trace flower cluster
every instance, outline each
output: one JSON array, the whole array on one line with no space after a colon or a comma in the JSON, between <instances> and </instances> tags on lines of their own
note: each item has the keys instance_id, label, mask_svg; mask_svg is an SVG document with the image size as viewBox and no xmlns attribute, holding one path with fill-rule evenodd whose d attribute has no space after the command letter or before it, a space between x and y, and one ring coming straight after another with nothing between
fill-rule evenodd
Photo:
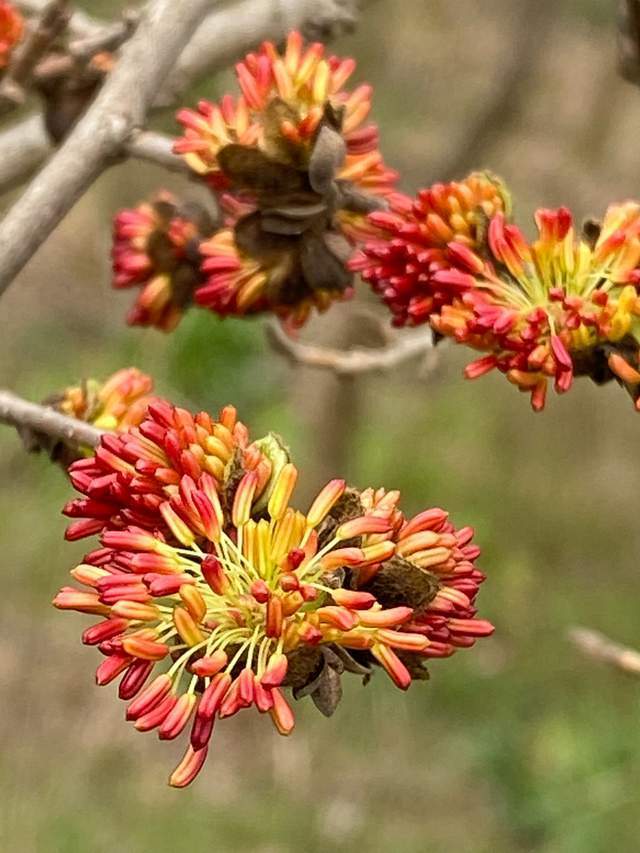
<instances>
[{"instance_id":1,"label":"flower cluster","mask_svg":"<svg viewBox=\"0 0 640 853\"><path fill-rule=\"evenodd\" d=\"M355 245L372 232L366 214L386 206L386 199L394 200L397 175L385 165L378 147L378 128L366 122L371 108L371 87L363 84L350 91L343 88L355 69L355 61L326 55L320 43L305 46L299 32L291 32L282 54L268 41L235 66L241 94L236 98L226 94L218 104L202 100L195 109L181 109L177 116L185 131L173 148L219 197L225 216L224 225L201 244L201 280L189 284L188 299L167 297L172 287L156 283L156 266L142 235L158 227L144 205L141 218L127 211L116 222L116 286L150 281L133 313L133 322L150 322L167 329L174 326L185 303L192 301L222 316L270 311L298 326L304 323L312 309L323 311L334 301L351 296L354 276L346 265ZM171 305L169 322L158 322L146 305ZM138 238L132 254L129 250L129 230Z\"/></svg>"},{"instance_id":2,"label":"flower cluster","mask_svg":"<svg viewBox=\"0 0 640 853\"><path fill-rule=\"evenodd\" d=\"M123 431L140 424L145 418L148 404L152 401L153 383L152 378L134 367L120 369L102 382L91 378L51 395L42 403L63 414L107 431ZM72 462L93 453L92 447L78 444L76 440L56 438L22 426L20 433L26 449L32 452L44 451L66 470Z\"/></svg>"},{"instance_id":3,"label":"flower cluster","mask_svg":"<svg viewBox=\"0 0 640 853\"><path fill-rule=\"evenodd\" d=\"M128 702L127 717L139 731L156 730L161 739L174 739L189 727L188 747L169 782L180 788L193 780L204 764L215 722L250 707L269 714L278 732L289 735L295 720L284 690L290 688L295 699L309 694L324 713L332 713L339 698L340 675L344 670L368 676L373 665L381 665L400 688L406 689L414 678L425 677L424 660L447 655L492 632L491 624L476 618L474 599L484 577L474 564L478 553L469 528L456 530L441 509L431 509L407 519L400 510L398 492L348 490L343 480L334 480L322 489L305 514L289 505L298 474L281 443L274 435L252 442L232 407L223 408L217 420L155 400L149 404L147 419L125 433L105 435L94 456L71 465L71 481L82 496L68 503L64 512L74 519L67 532L68 540L99 533L101 545L70 573L85 588L65 587L55 596L54 605L102 617L82 634L84 643L97 646L105 657L96 674L98 685L120 678L118 695Z\"/></svg>"},{"instance_id":4,"label":"flower cluster","mask_svg":"<svg viewBox=\"0 0 640 853\"><path fill-rule=\"evenodd\" d=\"M615 378L626 387L640 409L640 205L628 203L609 207L601 225L591 225L585 235L576 238L572 217L567 208L537 211L538 238L530 244L516 226L508 224L500 213L492 219L488 233L488 255L484 257L457 243L449 247L456 257L456 266L436 274L435 279L458 289L459 297L431 319L436 331L488 353L468 366L465 374L472 379L497 367L518 389L530 393L533 410L543 409L549 379L553 381L556 392L563 393L571 387L574 376L587 376L600 383Z\"/></svg>"},{"instance_id":5,"label":"flower cluster","mask_svg":"<svg viewBox=\"0 0 640 853\"><path fill-rule=\"evenodd\" d=\"M371 213L369 220L376 231L350 262L350 267L361 275L382 298L392 313L394 326L417 325L427 322L445 304L449 304L455 291L447 283L435 279L435 273L450 266L452 261L448 247L452 242L464 245L471 249L482 249L485 243L488 223L495 214L510 211L510 200L504 186L497 177L485 172L471 174L462 182L440 183L419 192L413 201L395 196L390 210Z\"/></svg>"},{"instance_id":6,"label":"flower cluster","mask_svg":"<svg viewBox=\"0 0 640 853\"><path fill-rule=\"evenodd\" d=\"M134 325L151 325L166 331L172 330L178 323L184 311L192 302L194 291L201 281L200 269L200 242L214 230L207 214L200 206L193 204L179 206L175 198L169 192L162 192L154 199L135 208L121 211L114 219L114 240L112 252L114 277L113 282L115 288L139 287L140 291L135 304L128 315L128 323Z\"/></svg>"},{"instance_id":7,"label":"flower cluster","mask_svg":"<svg viewBox=\"0 0 640 853\"><path fill-rule=\"evenodd\" d=\"M533 410L543 409L549 379L560 394L570 389L574 376L588 376L598 383L616 379L626 387L640 410L640 205L630 202L609 207L602 223L588 222L582 235L576 235L572 217L566 208L536 212L537 239L530 243L510 218L509 199L500 181L480 172L459 183L439 184L421 192L411 206L394 204L392 211L371 213L370 221L379 231L350 262L390 307L395 325L429 323L436 332L485 353L464 371L471 379L498 368L518 389L530 393Z\"/></svg>"},{"instance_id":8,"label":"flower cluster","mask_svg":"<svg viewBox=\"0 0 640 853\"><path fill-rule=\"evenodd\" d=\"M4 0L0 0L0 69L4 69L8 66L12 52L16 45L21 40L24 30L24 21L20 13L11 3Z\"/></svg>"},{"instance_id":9,"label":"flower cluster","mask_svg":"<svg viewBox=\"0 0 640 853\"><path fill-rule=\"evenodd\" d=\"M137 426L144 420L154 385L152 378L136 368L131 367L119 370L102 382L92 379L85 380L79 385L67 387L62 393L51 400L55 408L62 413L87 422L101 429L112 431L123 431L132 426Z\"/></svg>"}]
</instances>

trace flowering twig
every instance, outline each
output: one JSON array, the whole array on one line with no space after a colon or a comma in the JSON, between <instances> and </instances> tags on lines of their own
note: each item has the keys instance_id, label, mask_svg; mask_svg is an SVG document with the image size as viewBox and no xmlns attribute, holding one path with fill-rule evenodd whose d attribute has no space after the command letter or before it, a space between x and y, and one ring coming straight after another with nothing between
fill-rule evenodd
<instances>
[{"instance_id":1,"label":"flowering twig","mask_svg":"<svg viewBox=\"0 0 640 853\"><path fill-rule=\"evenodd\" d=\"M353 27L359 5L358 0L246 0L212 12L204 21L183 52L163 88L160 100L165 103L170 103L193 82L219 67L230 63L264 40L278 40L290 30L299 30L304 34L325 41Z\"/></svg>"},{"instance_id":2,"label":"flowering twig","mask_svg":"<svg viewBox=\"0 0 640 853\"><path fill-rule=\"evenodd\" d=\"M174 139L157 132L136 130L132 134L125 147L126 154L131 157L156 164L169 170L189 175L193 175L183 158L173 153L172 148Z\"/></svg>"},{"instance_id":3,"label":"flowering twig","mask_svg":"<svg viewBox=\"0 0 640 853\"><path fill-rule=\"evenodd\" d=\"M640 676L640 652L631 648L618 644L599 632L591 629L580 627L571 628L568 635L570 640L582 653L591 658L610 665L618 669L635 676Z\"/></svg>"},{"instance_id":4,"label":"flowering twig","mask_svg":"<svg viewBox=\"0 0 640 853\"><path fill-rule=\"evenodd\" d=\"M27 401L7 390L0 390L0 422L15 427L19 430L26 429L62 441L79 445L94 446L98 444L102 431L82 421L64 415L49 407L32 403Z\"/></svg>"},{"instance_id":5,"label":"flowering twig","mask_svg":"<svg viewBox=\"0 0 640 853\"><path fill-rule=\"evenodd\" d=\"M279 322L274 320L266 323L265 328L268 340L275 349L293 363L332 371L339 375L345 376L377 371L389 370L411 359L426 355L434 349L433 337L429 330L424 328L414 331L400 333L385 346L374 348L356 347L346 350L336 349L298 341L290 337Z\"/></svg>"},{"instance_id":6,"label":"flowering twig","mask_svg":"<svg viewBox=\"0 0 640 853\"><path fill-rule=\"evenodd\" d=\"M48 51L55 40L66 28L70 15L68 0L53 0L44 7L39 19L18 48L0 85L0 116L24 103L28 85L37 65Z\"/></svg>"},{"instance_id":7,"label":"flowering twig","mask_svg":"<svg viewBox=\"0 0 640 853\"><path fill-rule=\"evenodd\" d=\"M64 144L12 208L0 225L0 294L6 289L12 280L72 206L114 158L118 157L131 134L144 125L147 113L156 93L207 10L211 5L210 0L192 0L191 4L178 6L171 0L158 0L146 7L138 29L123 50L121 58L96 99Z\"/></svg>"},{"instance_id":8,"label":"flowering twig","mask_svg":"<svg viewBox=\"0 0 640 853\"><path fill-rule=\"evenodd\" d=\"M353 24L358 4L356 0L285 0L275 3L270 0L247 0L211 12L186 46L154 101L154 107L165 107L173 103L184 89L200 78L240 56L264 39L280 39L289 29L296 28L316 34L321 31L328 35L339 33ZM21 184L43 163L52 151L52 142L33 116L0 133L0 144L4 155L0 163L0 194ZM71 18L69 29L79 41L104 38L113 28L76 11ZM24 0L17 5L29 14L41 11L45 4L37 0Z\"/></svg>"}]
</instances>

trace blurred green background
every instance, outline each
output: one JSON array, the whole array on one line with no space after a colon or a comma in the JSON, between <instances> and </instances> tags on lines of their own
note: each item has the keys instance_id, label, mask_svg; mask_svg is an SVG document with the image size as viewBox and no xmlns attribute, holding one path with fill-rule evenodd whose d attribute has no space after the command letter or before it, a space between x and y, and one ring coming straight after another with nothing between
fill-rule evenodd
<instances>
[{"instance_id":1,"label":"blurred green background","mask_svg":"<svg viewBox=\"0 0 640 853\"><path fill-rule=\"evenodd\" d=\"M0 382L35 400L86 375L102 377L129 363L155 375L159 393L209 411L233 401L255 436L273 428L287 438L302 473L301 501L331 476L402 490L407 511L442 504L459 524L474 524L488 578L479 598L481 614L496 623L496 637L431 668L432 680L401 694L381 674L364 690L355 680L332 720L323 719L305 699L295 708L299 725L290 739L280 739L266 720L250 713L219 725L208 766L193 787L181 792L166 788L165 779L182 750L127 726L113 687L93 687L96 653L78 642L85 618L56 612L48 603L85 547L65 544L59 509L71 493L64 476L43 457L26 457L12 431L0 431L2 595L0 599L0 851L70 853L209 851L272 853L361 850L373 853L599 853L640 849L640 683L581 657L566 640L569 626L583 623L639 647L639 417L621 390L580 383L564 398L552 397L541 416L498 375L464 383L460 373L469 353L445 346L428 376L418 363L348 383L311 371L291 368L267 348L260 321L219 321L203 312L192 312L172 336L123 326L130 295L109 290L110 216L163 184L192 195L195 188L152 167L129 164L106 173L49 239L2 300ZM640 93L616 77L613 4L602 0L455 0L379 0L368 6L357 31L334 46L358 59L357 79L375 84L375 111L387 160L401 171L406 191L483 166L500 172L513 189L519 221L528 228L533 208L567 203L579 218L600 214L608 202L638 195ZM360 319L347 308L336 307L308 330L310 340L357 340ZM216 98L230 81L223 73L197 90ZM104 11L115 3L86 3L92 12ZM158 126L173 130L169 115Z\"/></svg>"}]
</instances>

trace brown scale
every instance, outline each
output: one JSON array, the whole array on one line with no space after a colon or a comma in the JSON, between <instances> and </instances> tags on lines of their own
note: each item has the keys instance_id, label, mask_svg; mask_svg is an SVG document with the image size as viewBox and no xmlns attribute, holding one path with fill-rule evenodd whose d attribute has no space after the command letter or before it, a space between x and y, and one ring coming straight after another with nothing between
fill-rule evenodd
<instances>
[{"instance_id":1,"label":"brown scale","mask_svg":"<svg viewBox=\"0 0 640 853\"><path fill-rule=\"evenodd\" d=\"M339 209L363 214L385 207L384 202L355 190L350 182L337 180L335 176L346 155L346 146L342 134L343 111L326 104L323 118L309 147L293 144L279 131L283 120L298 122L298 114L281 99L275 99L266 110L265 153L253 147L233 144L223 147L217 156L220 168L231 183L234 192L248 196L257 206L257 210L241 218L235 226L235 238L238 248L270 269L266 298L270 304L295 305L312 296L315 291L328 291L340 294L353 284L353 275L345 266L353 250L334 220Z\"/></svg>"}]
</instances>

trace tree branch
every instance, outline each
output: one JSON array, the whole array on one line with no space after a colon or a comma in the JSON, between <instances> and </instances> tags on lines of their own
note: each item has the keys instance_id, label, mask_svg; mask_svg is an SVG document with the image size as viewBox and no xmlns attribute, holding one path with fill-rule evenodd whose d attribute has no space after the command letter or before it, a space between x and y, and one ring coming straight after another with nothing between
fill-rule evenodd
<instances>
[{"instance_id":1,"label":"tree branch","mask_svg":"<svg viewBox=\"0 0 640 853\"><path fill-rule=\"evenodd\" d=\"M275 350L283 355L292 363L328 370L343 376L351 376L368 372L389 370L409 360L426 355L434 349L433 338L428 329L422 328L398 334L387 346L376 348L355 347L347 350L334 349L298 341L291 339L278 320L266 322L265 329L268 340Z\"/></svg>"},{"instance_id":2,"label":"tree branch","mask_svg":"<svg viewBox=\"0 0 640 853\"><path fill-rule=\"evenodd\" d=\"M575 627L569 630L568 636L573 645L588 657L635 676L640 676L640 652L628 647L618 644L599 632L591 629L580 627Z\"/></svg>"},{"instance_id":3,"label":"tree branch","mask_svg":"<svg viewBox=\"0 0 640 853\"><path fill-rule=\"evenodd\" d=\"M193 174L183 158L173 153L172 149L174 140L170 137L156 132L136 130L132 134L125 147L126 152L129 157L153 163L172 171L189 175Z\"/></svg>"},{"instance_id":4,"label":"tree branch","mask_svg":"<svg viewBox=\"0 0 640 853\"><path fill-rule=\"evenodd\" d=\"M0 223L0 294L4 291L33 254L78 199L112 160L119 155L132 132L144 125L148 109L181 50L189 40L206 11L211 5L211 0L193 0L189 3L176 4L173 0L157 0L145 8L138 30L124 48L120 60L92 105L65 142Z\"/></svg>"},{"instance_id":5,"label":"tree branch","mask_svg":"<svg viewBox=\"0 0 640 853\"><path fill-rule=\"evenodd\" d=\"M26 429L68 443L95 447L99 442L102 431L82 421L64 415L49 407L31 403L6 390L0 390L0 422L14 427L19 430Z\"/></svg>"},{"instance_id":6,"label":"tree branch","mask_svg":"<svg viewBox=\"0 0 640 853\"><path fill-rule=\"evenodd\" d=\"M34 170L48 155L53 150L41 115L35 114L17 123L0 134L0 149L2 153L0 160L0 192L6 192L19 186L33 174Z\"/></svg>"},{"instance_id":7,"label":"tree branch","mask_svg":"<svg viewBox=\"0 0 640 853\"><path fill-rule=\"evenodd\" d=\"M73 13L69 22L69 29L76 38L84 38L94 35L105 26L105 23L92 18L83 11L75 10ZM50 0L14 0L14 5L18 7L24 14L31 15L38 15L42 13L48 4Z\"/></svg>"},{"instance_id":8,"label":"tree branch","mask_svg":"<svg viewBox=\"0 0 640 853\"><path fill-rule=\"evenodd\" d=\"M457 179L478 166L485 158L487 150L496 139L505 134L508 127L519 118L519 109L525 100L527 84L535 69L540 46L544 44L546 32L553 26L554 18L549 13L549 0L522 0L517 7L513 6L513 24L503 41L506 48L505 63L489 95L484 99L477 115L471 117L465 126L461 146L453 148L453 153L446 156L438 172L445 179Z\"/></svg>"},{"instance_id":9,"label":"tree branch","mask_svg":"<svg viewBox=\"0 0 640 853\"><path fill-rule=\"evenodd\" d=\"M281 39L289 29L297 27L309 34L323 32L327 37L352 27L358 5L357 0L246 0L210 13L185 48L154 102L155 108L166 107L174 103L184 89L201 77L224 66L254 47L263 39ZM43 129L37 133L35 119L28 119L0 134L0 149L4 152L0 163L0 193L19 185L43 163L52 151L52 146ZM98 23L75 11L68 28L79 38L101 37L107 25ZM7 155L6 141L15 148L24 133L24 149L17 150L18 168L14 172L12 160ZM40 0L25 0L18 5L30 12L41 11L45 4Z\"/></svg>"},{"instance_id":10,"label":"tree branch","mask_svg":"<svg viewBox=\"0 0 640 853\"><path fill-rule=\"evenodd\" d=\"M66 28L70 17L68 0L52 0L44 8L36 24L28 32L13 54L9 67L0 84L0 116L24 103L29 82L37 65L49 50L52 44Z\"/></svg>"},{"instance_id":11,"label":"tree branch","mask_svg":"<svg viewBox=\"0 0 640 853\"><path fill-rule=\"evenodd\" d=\"M166 83L159 98L160 104L169 105L192 83L221 66L231 63L264 40L280 40L290 29L299 29L308 36L326 40L354 27L357 15L358 0L246 0L213 12L205 19L181 55Z\"/></svg>"}]
</instances>

